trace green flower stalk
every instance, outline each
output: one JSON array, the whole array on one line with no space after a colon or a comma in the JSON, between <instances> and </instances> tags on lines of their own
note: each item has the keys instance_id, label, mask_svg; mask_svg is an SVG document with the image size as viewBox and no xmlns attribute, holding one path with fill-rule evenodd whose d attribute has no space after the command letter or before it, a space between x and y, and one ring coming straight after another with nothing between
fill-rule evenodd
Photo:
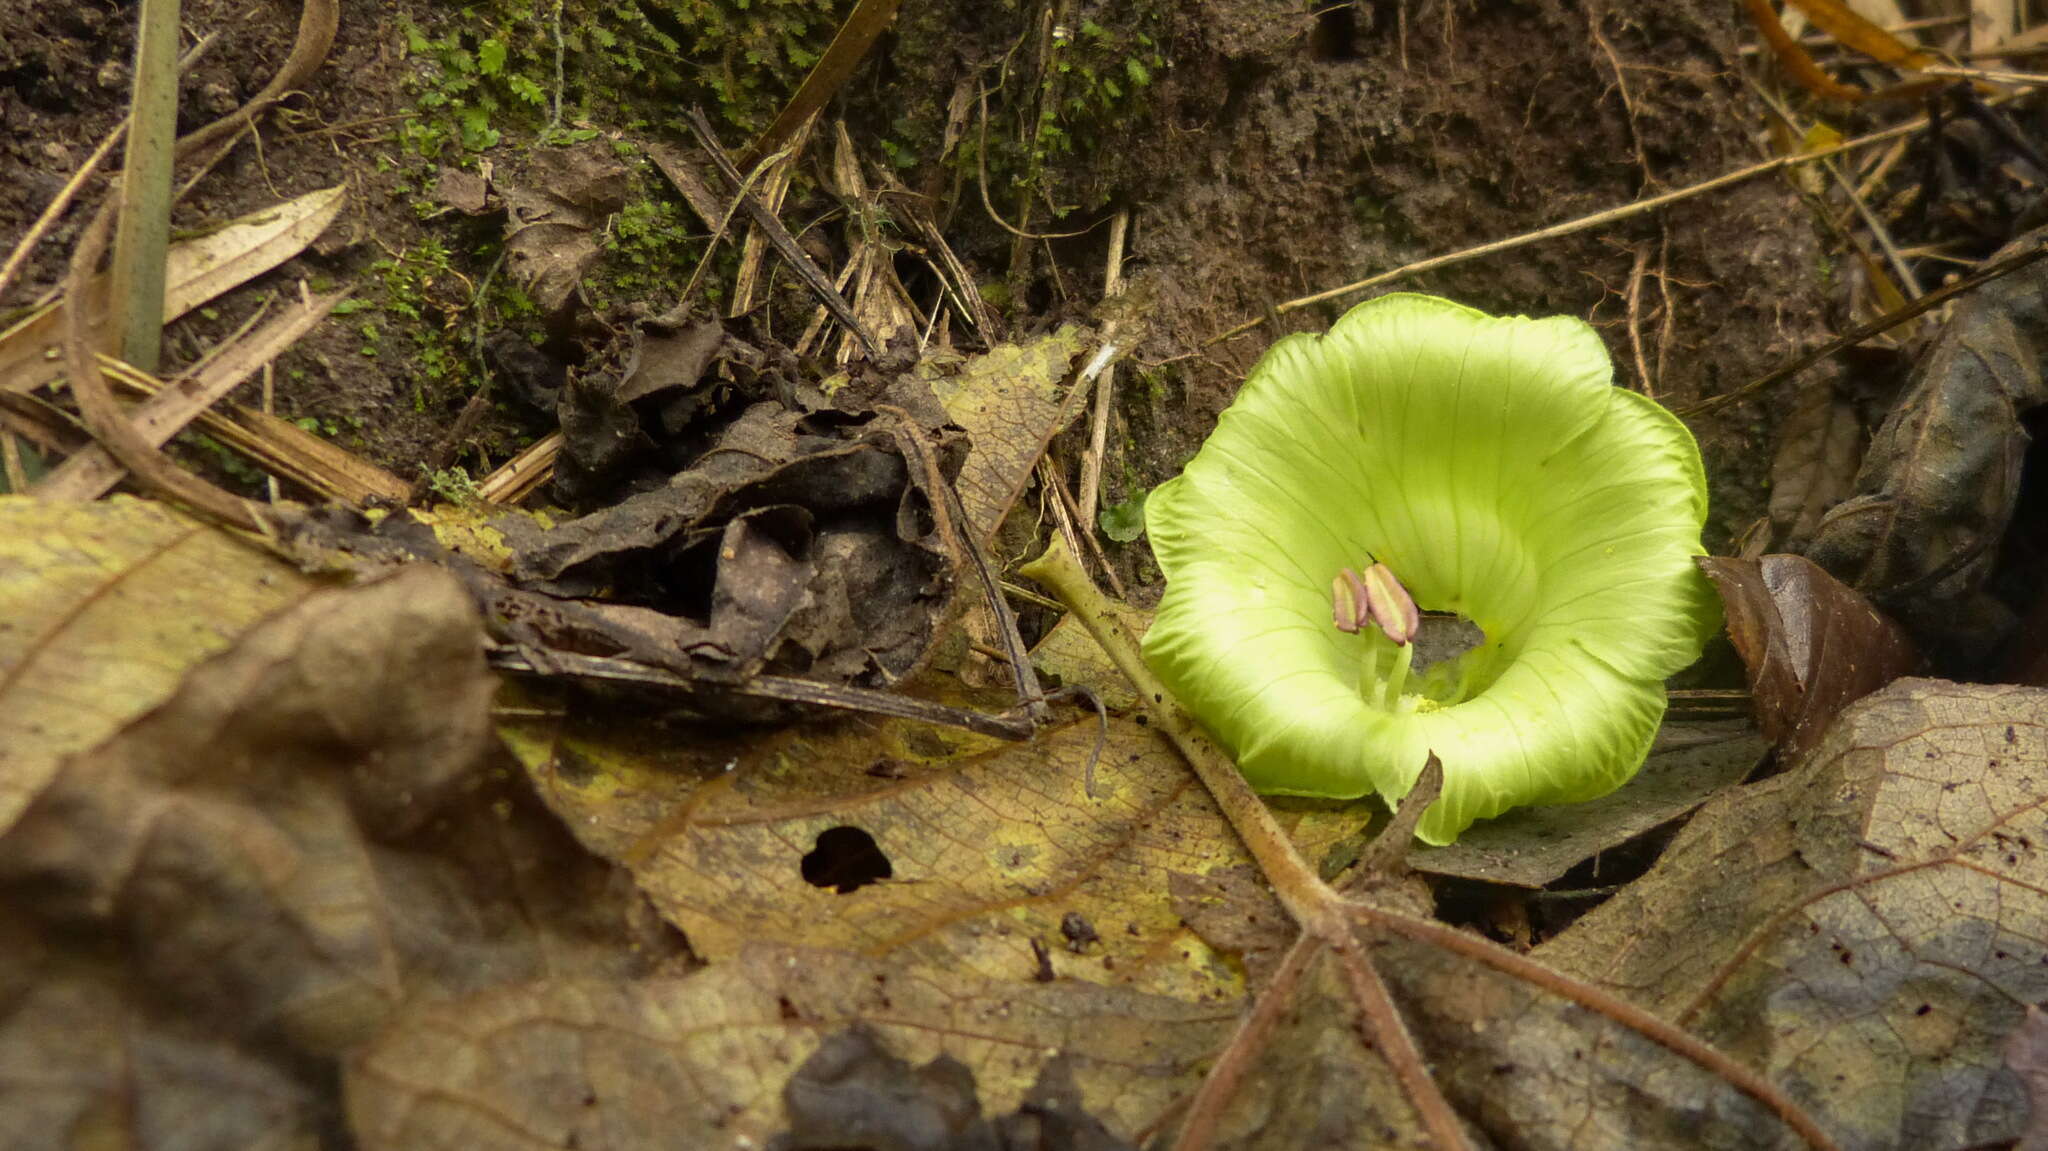
<instances>
[{"instance_id":1,"label":"green flower stalk","mask_svg":"<svg viewBox=\"0 0 2048 1151\"><path fill-rule=\"evenodd\" d=\"M1375 790L1391 803L1407 793L1432 750L1444 762L1445 788L1417 831L1426 842L1449 843L1473 822L1519 805L1589 800L1620 786L1642 765L1665 710L1664 679L1693 661L1719 622L1713 593L1694 565L1708 501L1698 448L1686 427L1653 401L1612 385L1609 358L1592 328L1572 318L1497 318L1436 297L1399 293L1356 306L1324 336L1291 335L1268 350L1193 461L1147 499L1146 524L1168 585L1143 649L1161 678L1233 753L1247 779L1263 793L1349 798ZM1419 608L1465 616L1485 633L1480 646L1417 673L1412 663Z\"/></svg>"}]
</instances>

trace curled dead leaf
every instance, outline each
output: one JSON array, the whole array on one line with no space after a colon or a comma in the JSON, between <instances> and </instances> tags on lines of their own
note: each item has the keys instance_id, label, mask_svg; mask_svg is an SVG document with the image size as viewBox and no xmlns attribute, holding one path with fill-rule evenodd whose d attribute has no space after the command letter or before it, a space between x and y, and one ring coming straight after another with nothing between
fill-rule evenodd
<instances>
[{"instance_id":1,"label":"curled dead leaf","mask_svg":"<svg viewBox=\"0 0 2048 1151\"><path fill-rule=\"evenodd\" d=\"M1703 556L1698 562L1721 594L1728 631L1747 668L1752 701L1763 733L1794 761L1815 745L1840 709L1914 669L1918 655L1903 629L1817 565L1797 555L1768 555L1754 561Z\"/></svg>"}]
</instances>

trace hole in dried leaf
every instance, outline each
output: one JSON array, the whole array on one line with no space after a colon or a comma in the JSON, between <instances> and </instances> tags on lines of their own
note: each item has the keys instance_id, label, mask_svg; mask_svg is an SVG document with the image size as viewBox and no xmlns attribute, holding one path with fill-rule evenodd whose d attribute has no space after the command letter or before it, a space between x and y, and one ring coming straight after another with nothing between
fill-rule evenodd
<instances>
[{"instance_id":1,"label":"hole in dried leaf","mask_svg":"<svg viewBox=\"0 0 2048 1151\"><path fill-rule=\"evenodd\" d=\"M868 832L853 826L837 826L819 833L813 850L805 855L801 862L801 873L805 881L816 887L833 888L840 894L848 894L867 884L892 877L893 873L891 862Z\"/></svg>"}]
</instances>

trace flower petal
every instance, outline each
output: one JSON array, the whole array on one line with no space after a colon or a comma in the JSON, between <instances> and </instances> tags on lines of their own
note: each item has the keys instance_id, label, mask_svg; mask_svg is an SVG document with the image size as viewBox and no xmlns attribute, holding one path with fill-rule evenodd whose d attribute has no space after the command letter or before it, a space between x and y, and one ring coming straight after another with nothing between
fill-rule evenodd
<instances>
[{"instance_id":1,"label":"flower petal","mask_svg":"<svg viewBox=\"0 0 2048 1151\"><path fill-rule=\"evenodd\" d=\"M1270 348L1193 462L1147 500L1148 530L1168 585L1144 647L1149 663L1237 756L1244 774L1264 792L1352 797L1374 789L1393 800L1406 792L1432 749L1444 760L1447 786L1419 834L1446 843L1470 823L1518 804L1590 798L1618 786L1637 770L1663 713L1662 679L1694 659L1715 621L1712 594L1692 564L1705 512L1705 477L1690 432L1656 404L1610 385L1611 367L1597 334L1575 319L1496 318L1435 297L1399 294L1358 305L1323 336L1292 335ZM1424 609L1461 612L1485 630L1492 677L1469 699L1435 710L1393 713L1363 702L1358 680L1374 634L1345 635L1331 627L1330 575L1368 553L1393 570Z\"/></svg>"}]
</instances>

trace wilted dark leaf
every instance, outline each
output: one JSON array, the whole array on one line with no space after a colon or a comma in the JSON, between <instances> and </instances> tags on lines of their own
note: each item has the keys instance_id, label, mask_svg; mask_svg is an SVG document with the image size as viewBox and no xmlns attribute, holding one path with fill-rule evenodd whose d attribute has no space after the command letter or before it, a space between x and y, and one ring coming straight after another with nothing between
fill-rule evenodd
<instances>
[{"instance_id":1,"label":"wilted dark leaf","mask_svg":"<svg viewBox=\"0 0 2048 1151\"><path fill-rule=\"evenodd\" d=\"M1855 406L1838 395L1832 380L1818 379L1804 391L1778 431L1778 449L1772 462L1769 510L1779 548L1790 550L1804 548L1819 528L1824 513L1851 493L1862 454L1864 437L1863 424Z\"/></svg>"},{"instance_id":2,"label":"wilted dark leaf","mask_svg":"<svg viewBox=\"0 0 2048 1151\"><path fill-rule=\"evenodd\" d=\"M1945 658L1974 662L1989 656L2011 624L2011 612L1983 593L2019 497L2022 466L2031 440L2022 420L2048 400L2042 365L2048 361L2048 264L2036 264L1967 295L1911 377L1910 390L1876 434L1855 483L1856 495L1829 511L1806 554L1912 628L1923 647ZM2030 235L2003 249L2001 257L2042 241Z\"/></svg>"},{"instance_id":3,"label":"wilted dark leaf","mask_svg":"<svg viewBox=\"0 0 2048 1151\"><path fill-rule=\"evenodd\" d=\"M2016 1135L2025 1117L2018 1082L2001 1072L1999 1050L2027 1004L2048 996L2048 691L1911 679L1898 682L1845 710L1807 760L1791 771L1716 799L1690 822L1651 871L1535 953L1536 957L1688 1026L1790 1088L1847 1147L1906 1151L1974 1146Z\"/></svg>"},{"instance_id":4,"label":"wilted dark leaf","mask_svg":"<svg viewBox=\"0 0 2048 1151\"><path fill-rule=\"evenodd\" d=\"M1761 729L1789 760L1796 760L1817 742L1841 708L1915 669L1917 657L1910 639L1896 623L1872 608L1867 601L1808 560L1798 556L1770 555L1753 561L1704 556L1699 562L1721 595L1729 633L1747 667L1752 699Z\"/></svg>"},{"instance_id":5,"label":"wilted dark leaf","mask_svg":"<svg viewBox=\"0 0 2048 1151\"><path fill-rule=\"evenodd\" d=\"M603 594L609 603L588 609L608 614L623 631L612 646L643 661L674 665L712 681L731 681L765 668L830 681L887 681L913 668L931 644L952 591L951 558L940 519L946 496L930 489L948 445L925 441L925 430L891 417L816 430L797 412L758 403L724 430L715 448L663 486L559 525L508 515L494 524L512 550L511 571L522 588L567 600ZM522 639L591 650L546 634Z\"/></svg>"},{"instance_id":6,"label":"wilted dark leaf","mask_svg":"<svg viewBox=\"0 0 2048 1151\"><path fill-rule=\"evenodd\" d=\"M1722 789L1736 783L1755 766L1766 746L1747 722L1683 725L1667 722L1643 767L1626 785L1606 796L1583 803L1519 808L1468 828L1455 844L1437 848L1417 847L1407 857L1408 865L1421 872L1531 888L1548 885L1582 862L1692 810Z\"/></svg>"},{"instance_id":7,"label":"wilted dark leaf","mask_svg":"<svg viewBox=\"0 0 2048 1151\"><path fill-rule=\"evenodd\" d=\"M493 175L492 189L502 198L507 210L505 253L507 273L529 294L544 315L555 316L566 310L577 287L602 254L598 238L608 217L624 205L627 193L627 170L604 143L594 143L573 148L536 148L516 167L509 166Z\"/></svg>"},{"instance_id":8,"label":"wilted dark leaf","mask_svg":"<svg viewBox=\"0 0 2048 1151\"><path fill-rule=\"evenodd\" d=\"M840 1151L851 1146L881 1151L1130 1151L1130 1145L1114 1137L1082 1109L1068 1060L1048 1060L1017 1112L997 1119L984 1118L972 1070L948 1054L916 1068L889 1052L869 1029L858 1027L830 1036L788 1081L783 1094L791 1129L770 1143L771 1151Z\"/></svg>"}]
</instances>

